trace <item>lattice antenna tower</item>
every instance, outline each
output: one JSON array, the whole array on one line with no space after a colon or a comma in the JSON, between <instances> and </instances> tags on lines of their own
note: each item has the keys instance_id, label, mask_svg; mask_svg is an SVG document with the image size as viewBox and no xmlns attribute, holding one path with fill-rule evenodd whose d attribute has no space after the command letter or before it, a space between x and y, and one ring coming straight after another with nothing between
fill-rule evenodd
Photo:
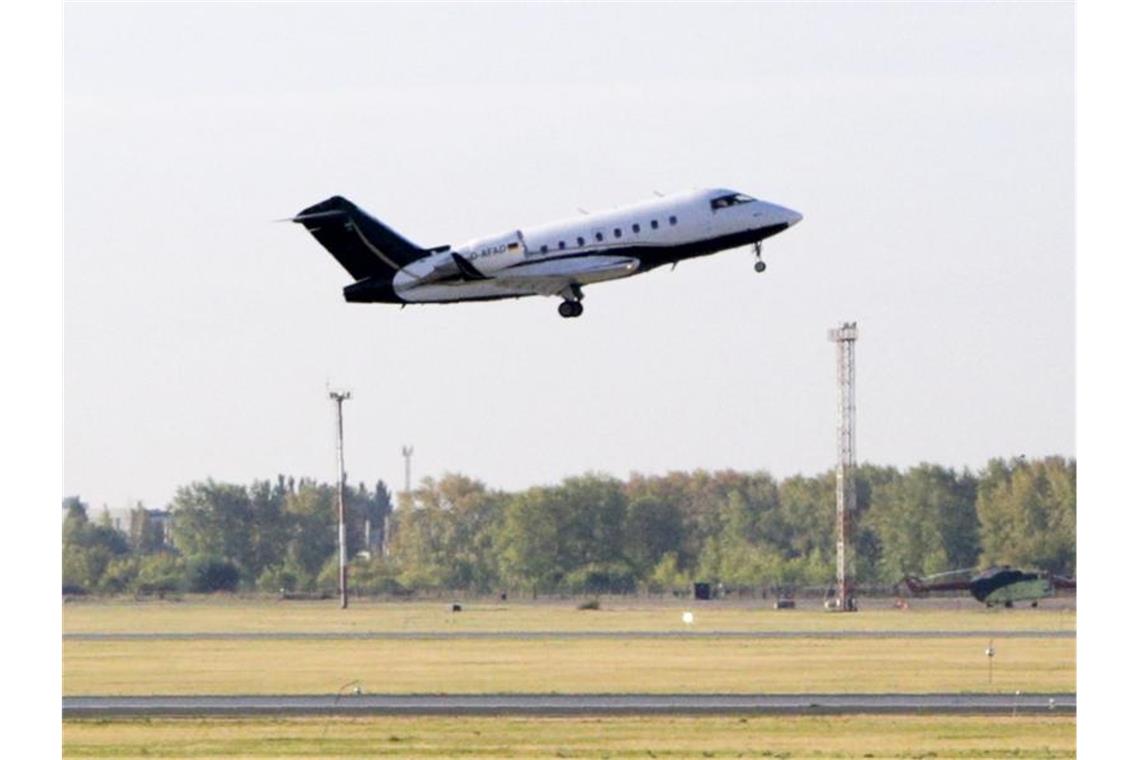
<instances>
[{"instance_id":1,"label":"lattice antenna tower","mask_svg":"<svg viewBox=\"0 0 1140 760\"><path fill-rule=\"evenodd\" d=\"M851 524L856 505L855 390L855 342L858 337L856 322L850 322L828 331L828 339L836 344L838 398L837 415L836 520L837 559L836 598L830 602L830 607L843 611L854 611L854 548L850 542Z\"/></svg>"}]
</instances>

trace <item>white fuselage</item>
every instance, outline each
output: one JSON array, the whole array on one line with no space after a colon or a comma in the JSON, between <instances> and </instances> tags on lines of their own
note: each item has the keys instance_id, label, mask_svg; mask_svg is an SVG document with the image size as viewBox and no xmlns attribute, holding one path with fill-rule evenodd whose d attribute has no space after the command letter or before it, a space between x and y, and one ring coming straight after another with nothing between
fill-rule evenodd
<instances>
[{"instance_id":1,"label":"white fuselage","mask_svg":"<svg viewBox=\"0 0 1140 760\"><path fill-rule=\"evenodd\" d=\"M790 226L803 218L797 212L725 189L708 189L662 197L604 212L593 213L543 225L522 228L487 237L478 238L408 264L397 272L391 284L400 299L409 302L438 302L562 293L566 288L625 277L663 264L757 242ZM439 273L455 269L454 254L464 258L479 278L440 278Z\"/></svg>"}]
</instances>

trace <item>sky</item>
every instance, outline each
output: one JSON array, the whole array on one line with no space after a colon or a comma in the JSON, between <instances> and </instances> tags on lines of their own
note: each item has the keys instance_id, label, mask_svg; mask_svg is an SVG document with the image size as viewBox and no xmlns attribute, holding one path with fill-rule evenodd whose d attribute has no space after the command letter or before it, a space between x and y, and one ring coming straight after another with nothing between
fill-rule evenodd
<instances>
[{"instance_id":1,"label":"sky","mask_svg":"<svg viewBox=\"0 0 1140 760\"><path fill-rule=\"evenodd\" d=\"M205 478L241 483L288 474L335 481L334 412L326 388L347 388L345 444L349 480L403 485L402 445L414 445L413 478L459 471L497 488L517 490L593 470L613 475L727 468L786 475L822 473L835 462L835 352L827 328L857 320L857 453L860 461L905 467L924 461L977 469L994 456L1075 455L1074 18L1067 4L816 4L553 6L103 5L71 4L64 7L64 439L63 493L112 508L167 505L178 487ZM300 226L276 221L332 194L343 194L418 244L436 246L704 185L730 187L803 212L805 221L765 244L766 273L757 275L744 248L587 289L582 319L559 319L554 298L429 307L345 304L340 291L350 278Z\"/></svg>"}]
</instances>

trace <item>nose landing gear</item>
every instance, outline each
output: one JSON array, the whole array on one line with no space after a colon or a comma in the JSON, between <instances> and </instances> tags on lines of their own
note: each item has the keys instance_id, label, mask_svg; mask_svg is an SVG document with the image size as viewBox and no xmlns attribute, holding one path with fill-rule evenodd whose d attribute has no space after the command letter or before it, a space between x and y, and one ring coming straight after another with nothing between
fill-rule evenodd
<instances>
[{"instance_id":1,"label":"nose landing gear","mask_svg":"<svg viewBox=\"0 0 1140 760\"><path fill-rule=\"evenodd\" d=\"M755 242L753 245L754 252L757 260L754 265L754 270L758 273L763 273L766 269L766 264L762 259L762 247L760 242Z\"/></svg>"}]
</instances>

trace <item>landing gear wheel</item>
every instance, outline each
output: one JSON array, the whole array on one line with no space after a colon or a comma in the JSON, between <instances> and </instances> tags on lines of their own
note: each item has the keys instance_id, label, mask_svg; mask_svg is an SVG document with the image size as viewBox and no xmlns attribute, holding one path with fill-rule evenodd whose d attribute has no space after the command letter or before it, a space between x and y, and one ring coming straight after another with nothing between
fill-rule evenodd
<instances>
[{"instance_id":1,"label":"landing gear wheel","mask_svg":"<svg viewBox=\"0 0 1140 760\"><path fill-rule=\"evenodd\" d=\"M757 260L754 266L754 270L758 273L763 273L766 269L766 265L762 258L762 247L760 242L756 242L753 246L754 252Z\"/></svg>"},{"instance_id":2,"label":"landing gear wheel","mask_svg":"<svg viewBox=\"0 0 1140 760\"><path fill-rule=\"evenodd\" d=\"M559 305L558 310L559 314L564 318L574 318L580 316L583 312L584 308L580 302L572 301L564 301Z\"/></svg>"}]
</instances>

